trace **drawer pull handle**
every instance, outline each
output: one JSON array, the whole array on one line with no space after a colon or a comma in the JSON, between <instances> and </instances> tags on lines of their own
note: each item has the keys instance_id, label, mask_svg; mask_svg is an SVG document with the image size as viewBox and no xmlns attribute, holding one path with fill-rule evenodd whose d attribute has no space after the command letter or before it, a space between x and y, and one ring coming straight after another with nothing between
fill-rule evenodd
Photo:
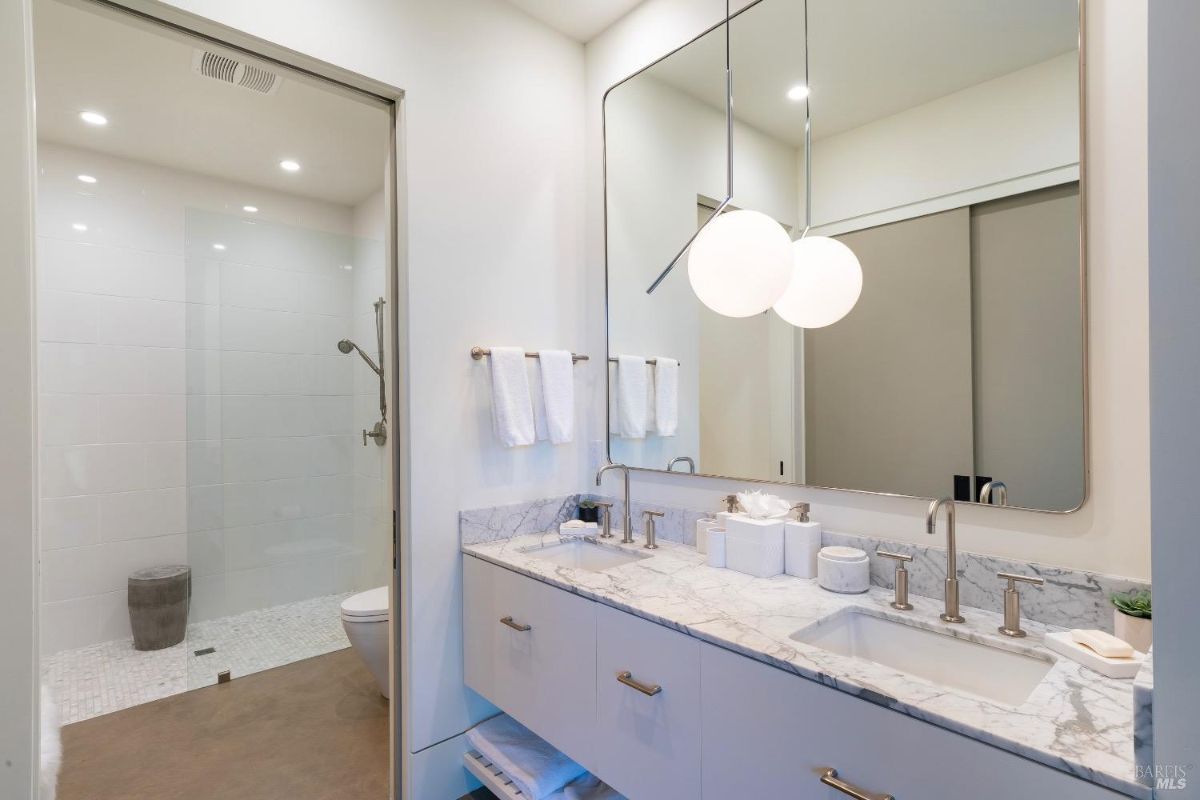
<instances>
[{"instance_id":1,"label":"drawer pull handle","mask_svg":"<svg viewBox=\"0 0 1200 800\"><path fill-rule=\"evenodd\" d=\"M879 794L868 792L840 779L836 768L827 768L820 777L820 783L836 789L840 792L856 800L896 800L891 794Z\"/></svg>"},{"instance_id":2,"label":"drawer pull handle","mask_svg":"<svg viewBox=\"0 0 1200 800\"><path fill-rule=\"evenodd\" d=\"M513 617L511 616L506 616L499 620L501 623L519 632L526 632L531 630L531 626L514 622Z\"/></svg>"},{"instance_id":3,"label":"drawer pull handle","mask_svg":"<svg viewBox=\"0 0 1200 800\"><path fill-rule=\"evenodd\" d=\"M631 671L625 671L617 674L617 681L634 689L648 696L654 696L661 692L662 687L656 684L646 684L633 679Z\"/></svg>"}]
</instances>

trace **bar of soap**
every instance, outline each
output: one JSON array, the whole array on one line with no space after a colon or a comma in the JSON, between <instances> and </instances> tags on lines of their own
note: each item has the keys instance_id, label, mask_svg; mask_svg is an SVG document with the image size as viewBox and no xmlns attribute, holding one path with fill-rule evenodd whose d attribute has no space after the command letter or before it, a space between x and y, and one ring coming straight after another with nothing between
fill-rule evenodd
<instances>
[{"instance_id":1,"label":"bar of soap","mask_svg":"<svg viewBox=\"0 0 1200 800\"><path fill-rule=\"evenodd\" d=\"M1107 658L1132 658L1135 651L1128 643L1106 632L1096 629L1075 629L1070 632L1074 641L1089 648L1101 656Z\"/></svg>"}]
</instances>

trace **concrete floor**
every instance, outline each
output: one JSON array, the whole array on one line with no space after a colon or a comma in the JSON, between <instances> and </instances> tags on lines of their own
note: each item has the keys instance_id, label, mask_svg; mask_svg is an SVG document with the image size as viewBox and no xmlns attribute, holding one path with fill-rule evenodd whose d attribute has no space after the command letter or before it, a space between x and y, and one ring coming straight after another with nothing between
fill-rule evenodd
<instances>
[{"instance_id":1,"label":"concrete floor","mask_svg":"<svg viewBox=\"0 0 1200 800\"><path fill-rule=\"evenodd\" d=\"M236 679L227 684L200 689L67 726L63 730L64 762L59 785L58 800L369 800L385 800L389 784L388 705L354 651L345 650Z\"/></svg>"}]
</instances>

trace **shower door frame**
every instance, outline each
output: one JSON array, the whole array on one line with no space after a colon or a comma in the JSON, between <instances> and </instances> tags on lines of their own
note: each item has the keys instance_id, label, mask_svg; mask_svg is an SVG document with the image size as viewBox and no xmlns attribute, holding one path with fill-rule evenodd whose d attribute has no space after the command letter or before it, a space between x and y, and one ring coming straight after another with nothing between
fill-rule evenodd
<instances>
[{"instance_id":1,"label":"shower door frame","mask_svg":"<svg viewBox=\"0 0 1200 800\"><path fill-rule=\"evenodd\" d=\"M392 543L393 567L389 590L390 680L389 729L389 796L395 800L404 797L404 757L407 753L407 712L403 701L407 696L408 682L406 629L400 609L409 607L408 586L402 575L410 553L408 538L408 459L409 405L407 399L407 325L401 323L401 309L407 309L407 276L406 239L407 205L404 136L404 90L173 6L159 0L57 0L82 8L99 8L173 30L316 79L335 88L382 102L389 114L389 136L384 189L386 292L390 309L387 325L391 355L386 359L388 404L393 409L390 460L392 475ZM35 737L33 744L36 765L40 745ZM34 652L35 668L40 669L38 654ZM31 141L31 156L37 145Z\"/></svg>"}]
</instances>

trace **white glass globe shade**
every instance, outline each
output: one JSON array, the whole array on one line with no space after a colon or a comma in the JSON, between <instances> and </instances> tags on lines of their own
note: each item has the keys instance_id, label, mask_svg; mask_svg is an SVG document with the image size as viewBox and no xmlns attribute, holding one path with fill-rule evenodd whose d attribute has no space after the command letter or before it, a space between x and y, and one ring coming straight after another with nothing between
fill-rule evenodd
<instances>
[{"instance_id":1,"label":"white glass globe shade","mask_svg":"<svg viewBox=\"0 0 1200 800\"><path fill-rule=\"evenodd\" d=\"M780 224L767 215L752 210L738 210L723 214L704 228L691 246L688 258L688 274L693 291L704 304L717 313L731 317L746 317L767 311L783 293L792 279L792 258L790 237Z\"/></svg>"},{"instance_id":2,"label":"white glass globe shade","mask_svg":"<svg viewBox=\"0 0 1200 800\"><path fill-rule=\"evenodd\" d=\"M792 279L787 289L774 305L775 311L785 320L795 326L803 328L821 328L839 321L851 311L860 297L863 281L861 265L851 249L838 240L821 236L809 236L796 241L792 245L794 262Z\"/></svg>"}]
</instances>

